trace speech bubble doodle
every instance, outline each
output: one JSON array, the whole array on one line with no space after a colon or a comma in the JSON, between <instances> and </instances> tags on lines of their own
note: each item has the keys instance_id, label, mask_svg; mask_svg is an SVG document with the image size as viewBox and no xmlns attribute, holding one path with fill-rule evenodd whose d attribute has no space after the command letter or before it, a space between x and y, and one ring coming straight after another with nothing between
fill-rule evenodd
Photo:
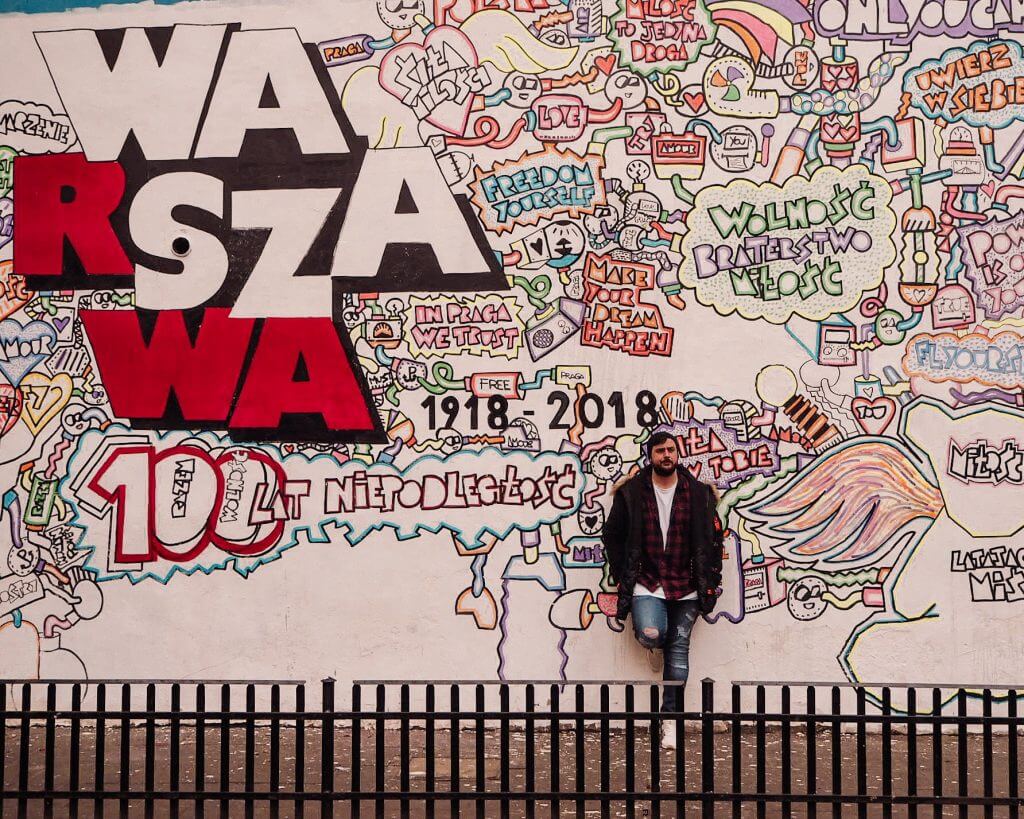
<instances>
[{"instance_id":1,"label":"speech bubble doodle","mask_svg":"<svg viewBox=\"0 0 1024 819\"><path fill-rule=\"evenodd\" d=\"M674 437L682 464L698 479L723 489L755 475L770 477L778 471L781 463L778 453L778 442L762 436L739 436L736 430L726 425L725 421L716 419L704 421L691 418L685 421L677 421L670 425L660 425L656 432L666 432Z\"/></svg>"},{"instance_id":2,"label":"speech bubble doodle","mask_svg":"<svg viewBox=\"0 0 1024 819\"><path fill-rule=\"evenodd\" d=\"M411 296L405 314L405 334L412 356L422 358L467 354L512 359L517 357L523 343L524 324L519 315L521 309L514 298L490 294L470 297L440 296L425 297Z\"/></svg>"},{"instance_id":3,"label":"speech bubble doodle","mask_svg":"<svg viewBox=\"0 0 1024 819\"><path fill-rule=\"evenodd\" d=\"M598 156L577 154L573 151L548 145L544 150L532 153L525 152L516 160L495 163L490 170L475 169L475 178L470 184L471 200L478 210L484 227L499 234L523 225L537 225L541 220L563 215L572 218L582 214L592 214L596 207L607 203L602 178L603 160Z\"/></svg>"},{"instance_id":4,"label":"speech bubble doodle","mask_svg":"<svg viewBox=\"0 0 1024 819\"><path fill-rule=\"evenodd\" d=\"M1010 218L969 225L957 230L964 249L962 255L966 277L970 283L978 305L984 312L986 319L996 319L1016 311L1024 302L1024 216L1018 215Z\"/></svg>"},{"instance_id":5,"label":"speech bubble doodle","mask_svg":"<svg viewBox=\"0 0 1024 819\"><path fill-rule=\"evenodd\" d=\"M1018 32L1024 30L1024 10L1013 4L994 3L989 0L960 0L953 2L938 1L893 3L889 0L819 0L813 4L814 26L820 36L859 40L880 40L902 44L912 44L916 38L945 36L960 38L995 35L1001 32Z\"/></svg>"},{"instance_id":6,"label":"speech bubble doodle","mask_svg":"<svg viewBox=\"0 0 1024 819\"><path fill-rule=\"evenodd\" d=\"M368 465L354 458L341 464L329 455L283 454L277 446L238 446L213 434L134 432L119 424L88 432L79 439L69 464L64 498L76 506L75 524L84 527L83 548L112 553L94 556L94 568L109 567L109 577L128 576L134 581L149 577L165 583L171 576L232 567L244 575L296 545L303 533L314 542L329 542L331 530L338 529L352 546L374 532L390 527L400 540L448 529L470 550L482 546L490 535L502 540L515 530L531 531L575 514L582 500L586 478L575 454L504 452L493 447L441 457L428 454L402 469L382 461ZM108 516L120 526L144 526L150 531L133 530L134 550L154 542L161 548L149 555L135 554L136 563L116 562L106 533Z\"/></svg>"},{"instance_id":7,"label":"speech bubble doodle","mask_svg":"<svg viewBox=\"0 0 1024 819\"><path fill-rule=\"evenodd\" d=\"M64 153L77 142L77 137L69 119L65 114L54 112L48 105L14 100L6 100L0 104L0 141L16 151L29 154Z\"/></svg>"},{"instance_id":8,"label":"speech bubble doodle","mask_svg":"<svg viewBox=\"0 0 1024 819\"><path fill-rule=\"evenodd\" d=\"M950 48L937 59L927 60L918 67L910 70L904 75L903 90L912 106L929 118L951 123L961 121L975 127L1003 128L1016 120L1024 119L1024 53L1018 43L1013 41L977 41L967 48Z\"/></svg>"},{"instance_id":9,"label":"speech bubble doodle","mask_svg":"<svg viewBox=\"0 0 1024 819\"><path fill-rule=\"evenodd\" d=\"M1024 504L1020 504L1021 488L1015 480L965 480L961 472L964 465L958 452L978 445L980 441L990 442L1001 450L1008 441L1018 446L1024 439L1024 410L988 401L955 409L931 398L919 397L904 409L900 435L923 453L935 474L946 512L954 522L974 537L1011 537L1024 528ZM981 467L976 458L971 458L974 469Z\"/></svg>"},{"instance_id":10,"label":"speech bubble doodle","mask_svg":"<svg viewBox=\"0 0 1024 819\"><path fill-rule=\"evenodd\" d=\"M910 376L919 376L934 382L975 383L1012 390L1024 387L1024 336L1012 331L1004 331L992 336L974 333L962 337L949 333L932 334L928 333L918 334L909 341L902 362L904 371Z\"/></svg>"},{"instance_id":11,"label":"speech bubble doodle","mask_svg":"<svg viewBox=\"0 0 1024 819\"><path fill-rule=\"evenodd\" d=\"M618 0L618 9L610 18L608 35L620 60L620 64L646 76L673 70L681 70L698 58L703 47L713 41L717 27L713 22L703 0Z\"/></svg>"},{"instance_id":12,"label":"speech bubble doodle","mask_svg":"<svg viewBox=\"0 0 1024 819\"><path fill-rule=\"evenodd\" d=\"M771 183L757 185L744 179L702 189L687 220L689 230L681 246L680 283L695 290L697 299L723 315L737 312L744 317L782 324L795 314L814 321L852 309L864 293L882 283L885 268L895 261L896 249L892 239L897 217L889 206L893 194L887 181L868 172L861 164L844 169L822 167L810 178L792 177L781 187Z\"/></svg>"},{"instance_id":13,"label":"speech bubble doodle","mask_svg":"<svg viewBox=\"0 0 1024 819\"><path fill-rule=\"evenodd\" d=\"M617 254L603 255L588 252L583 275L584 292L583 299L588 306L587 316L583 324L580 342L583 346L616 350L635 356L671 356L674 329L666 325L658 306L642 299L643 293L653 289L656 279L655 269L652 265L615 258Z\"/></svg>"}]
</instances>

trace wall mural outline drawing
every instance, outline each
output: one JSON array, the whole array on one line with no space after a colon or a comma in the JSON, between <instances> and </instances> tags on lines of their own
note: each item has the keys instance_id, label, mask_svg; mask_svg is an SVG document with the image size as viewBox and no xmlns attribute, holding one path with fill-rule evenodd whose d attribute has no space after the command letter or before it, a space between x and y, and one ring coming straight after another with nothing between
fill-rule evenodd
<instances>
[{"instance_id":1,"label":"wall mural outline drawing","mask_svg":"<svg viewBox=\"0 0 1024 819\"><path fill-rule=\"evenodd\" d=\"M216 4L121 5L66 14L0 15L7 43L0 68L13 81L0 110L0 670L32 676L120 674L103 628L125 628L127 611L152 633L168 605L198 632L194 603L216 588L215 617L247 616L283 667L331 663L327 634L356 600L386 620L401 658L418 656L417 622L435 626L423 670L467 662L483 676L631 676L636 657L620 647L613 577L599 542L613 484L644 466L643 444L655 430L675 436L684 466L719 490L725 549L721 604L695 638L713 676L786 678L788 642L800 666L821 679L1004 682L1014 677L1024 529L1017 500L1024 474L1024 116L1023 17L974 1L936 15L903 4L734 0L541 0L326 4L298 3L288 21L224 0ZM156 639L128 660L163 676L197 668L223 637L215 631L162 659ZM277 607L303 636L292 650L259 597L282 585ZM367 662L341 638L342 665Z\"/></svg>"}]
</instances>

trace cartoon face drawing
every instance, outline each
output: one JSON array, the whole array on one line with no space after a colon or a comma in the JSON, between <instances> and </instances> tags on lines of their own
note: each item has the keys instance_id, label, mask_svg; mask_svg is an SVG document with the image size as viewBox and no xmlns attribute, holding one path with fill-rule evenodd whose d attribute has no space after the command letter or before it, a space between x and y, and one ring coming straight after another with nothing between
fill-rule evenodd
<instances>
[{"instance_id":1,"label":"cartoon face drawing","mask_svg":"<svg viewBox=\"0 0 1024 819\"><path fill-rule=\"evenodd\" d=\"M506 89L512 94L507 101L510 106L520 109L528 109L542 93L541 83L539 78L519 72L513 72L506 77L502 87Z\"/></svg>"},{"instance_id":2,"label":"cartoon face drawing","mask_svg":"<svg viewBox=\"0 0 1024 819\"><path fill-rule=\"evenodd\" d=\"M622 457L613 447L607 447L595 453L589 461L590 472L599 480L608 481L614 480L620 473L623 465Z\"/></svg>"},{"instance_id":3,"label":"cartoon face drawing","mask_svg":"<svg viewBox=\"0 0 1024 819\"><path fill-rule=\"evenodd\" d=\"M24 542L19 546L12 546L8 554L7 563L11 571L18 576L24 577L33 573L39 564L40 558L40 552L38 547L28 542Z\"/></svg>"},{"instance_id":4,"label":"cartoon face drawing","mask_svg":"<svg viewBox=\"0 0 1024 819\"><path fill-rule=\"evenodd\" d=\"M648 94L647 84L643 77L628 70L620 70L612 74L605 87L604 92L610 102L621 99L623 109L627 110L636 108L642 105Z\"/></svg>"},{"instance_id":5,"label":"cartoon face drawing","mask_svg":"<svg viewBox=\"0 0 1024 819\"><path fill-rule=\"evenodd\" d=\"M403 31L411 29L415 26L415 16L424 14L425 8L422 0L377 0L376 5L377 11L381 21L395 31Z\"/></svg>"}]
</instances>

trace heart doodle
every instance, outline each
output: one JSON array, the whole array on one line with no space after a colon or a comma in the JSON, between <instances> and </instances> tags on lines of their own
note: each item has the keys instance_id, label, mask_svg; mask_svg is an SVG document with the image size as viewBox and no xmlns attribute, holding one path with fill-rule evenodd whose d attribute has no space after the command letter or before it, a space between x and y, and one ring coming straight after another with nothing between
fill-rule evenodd
<instances>
[{"instance_id":1,"label":"heart doodle","mask_svg":"<svg viewBox=\"0 0 1024 819\"><path fill-rule=\"evenodd\" d=\"M889 426L895 417L897 409L895 400L887 396L880 396L870 399L863 396L856 396L851 403L851 409L858 424L865 433L871 435L881 435Z\"/></svg>"},{"instance_id":2,"label":"heart doodle","mask_svg":"<svg viewBox=\"0 0 1024 819\"><path fill-rule=\"evenodd\" d=\"M604 513L599 509L595 511L579 511L578 518L581 530L585 534L592 535L600 532L604 523Z\"/></svg>"},{"instance_id":3,"label":"heart doodle","mask_svg":"<svg viewBox=\"0 0 1024 819\"><path fill-rule=\"evenodd\" d=\"M20 385L20 389L24 398L22 415L30 431L35 435L48 424L67 404L72 394L73 384L71 377L64 373L59 373L51 379L41 373L32 372L25 376Z\"/></svg>"},{"instance_id":4,"label":"heart doodle","mask_svg":"<svg viewBox=\"0 0 1024 819\"><path fill-rule=\"evenodd\" d=\"M612 53L607 55L601 56L594 59L594 66L602 73L607 76L611 74L616 69L618 61L618 57L616 53Z\"/></svg>"},{"instance_id":5,"label":"heart doodle","mask_svg":"<svg viewBox=\"0 0 1024 819\"><path fill-rule=\"evenodd\" d=\"M459 30L449 26L438 26L430 31L422 44L404 44L392 49L382 61L379 71L379 79L382 87L413 110L417 117L451 134L460 135L464 133L474 98L491 82L487 67L479 65L476 50L467 36Z\"/></svg>"},{"instance_id":6,"label":"heart doodle","mask_svg":"<svg viewBox=\"0 0 1024 819\"><path fill-rule=\"evenodd\" d=\"M704 109L706 101L704 93L701 91L695 92L683 91L681 96L694 113L699 113Z\"/></svg>"},{"instance_id":7,"label":"heart doodle","mask_svg":"<svg viewBox=\"0 0 1024 819\"><path fill-rule=\"evenodd\" d=\"M0 320L4 319L11 315L29 302L33 294L25 289L25 278L14 273L13 261L7 260L0 263Z\"/></svg>"},{"instance_id":8,"label":"heart doodle","mask_svg":"<svg viewBox=\"0 0 1024 819\"><path fill-rule=\"evenodd\" d=\"M23 403L22 393L16 388L9 384L0 384L0 435L6 434L15 425L21 414Z\"/></svg>"},{"instance_id":9,"label":"heart doodle","mask_svg":"<svg viewBox=\"0 0 1024 819\"><path fill-rule=\"evenodd\" d=\"M24 377L40 363L52 354L56 337L54 327L42 321L31 321L24 325L12 317L0 321L0 371L12 385L18 386Z\"/></svg>"}]
</instances>

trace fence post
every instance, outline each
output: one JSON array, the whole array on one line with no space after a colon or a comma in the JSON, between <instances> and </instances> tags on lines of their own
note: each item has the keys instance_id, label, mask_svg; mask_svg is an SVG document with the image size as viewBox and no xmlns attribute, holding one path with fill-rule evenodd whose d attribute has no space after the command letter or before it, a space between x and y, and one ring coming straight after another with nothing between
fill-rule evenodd
<instances>
[{"instance_id":1,"label":"fence post","mask_svg":"<svg viewBox=\"0 0 1024 819\"><path fill-rule=\"evenodd\" d=\"M18 772L18 786L19 796L17 801L18 819L27 819L28 806L29 766L30 735L31 725L29 714L32 709L32 686L26 682L22 685L21 708L22 715L21 720Z\"/></svg>"},{"instance_id":2,"label":"fence post","mask_svg":"<svg viewBox=\"0 0 1024 819\"><path fill-rule=\"evenodd\" d=\"M362 708L361 685L353 682L352 689L352 711L353 717L352 721L351 780L352 799L350 815L357 819L361 818L361 803L358 797L361 787L362 750L361 746L362 732L362 723L360 716Z\"/></svg>"},{"instance_id":3,"label":"fence post","mask_svg":"<svg viewBox=\"0 0 1024 819\"><path fill-rule=\"evenodd\" d=\"M45 795L43 803L44 815L48 817L53 815L53 800L51 794L54 788L55 760L56 721L53 715L56 710L56 684L52 683L47 684L46 693L45 744L44 761L44 791Z\"/></svg>"},{"instance_id":4,"label":"fence post","mask_svg":"<svg viewBox=\"0 0 1024 819\"><path fill-rule=\"evenodd\" d=\"M6 746L7 724L8 709L7 708L7 684L0 684L0 760L5 764L0 764L0 794L4 793L5 789L6 769ZM2 819L4 811L4 800L0 797L0 819Z\"/></svg>"},{"instance_id":5,"label":"fence post","mask_svg":"<svg viewBox=\"0 0 1024 819\"><path fill-rule=\"evenodd\" d=\"M703 819L714 819L715 805L714 792L715 786L714 763L714 680L705 677L702 681L701 732L702 751L701 764L702 813Z\"/></svg>"},{"instance_id":6,"label":"fence post","mask_svg":"<svg viewBox=\"0 0 1024 819\"><path fill-rule=\"evenodd\" d=\"M334 790L334 722L335 700L335 679L328 677L322 681L322 710L323 714L321 728L321 793L325 795L321 801L321 815L322 819L333 816L333 799L325 794L332 794Z\"/></svg>"},{"instance_id":7,"label":"fence post","mask_svg":"<svg viewBox=\"0 0 1024 819\"><path fill-rule=\"evenodd\" d=\"M220 758L219 789L224 795L220 800L220 819L230 819L229 813L231 801L228 795L231 790L231 713L232 709L231 700L231 684L227 682L221 685L221 698L219 719L220 729L220 747L219 752ZM121 819L129 819L127 811ZM123 776L127 777L127 772L124 772Z\"/></svg>"},{"instance_id":8,"label":"fence post","mask_svg":"<svg viewBox=\"0 0 1024 819\"><path fill-rule=\"evenodd\" d=\"M403 683L400 687L400 710L401 714L400 731L400 790L404 793L410 792L410 719L408 715L410 708L410 687L408 683ZM408 819L410 812L410 801L403 797L400 804L400 812L402 819Z\"/></svg>"},{"instance_id":9,"label":"fence post","mask_svg":"<svg viewBox=\"0 0 1024 819\"><path fill-rule=\"evenodd\" d=\"M295 815L302 815L305 810L306 800L305 763L306 753L305 740L306 710L305 683L301 683L296 687L295 698L295 729L294 790L295 798L293 808Z\"/></svg>"},{"instance_id":10,"label":"fence post","mask_svg":"<svg viewBox=\"0 0 1024 819\"><path fill-rule=\"evenodd\" d=\"M246 795L244 799L244 811L245 819L254 819L255 813L255 769L256 747L256 721L253 715L256 710L256 690L254 685L250 683L245 687L245 707L246 711L244 723L244 788Z\"/></svg>"},{"instance_id":11,"label":"fence post","mask_svg":"<svg viewBox=\"0 0 1024 819\"><path fill-rule=\"evenodd\" d=\"M131 710L131 683L122 683L121 689L120 730L119 734L120 746L120 782L119 815L120 819L129 819L129 802L127 794L130 789L131 755L130 734L131 730L129 714Z\"/></svg>"},{"instance_id":12,"label":"fence post","mask_svg":"<svg viewBox=\"0 0 1024 819\"><path fill-rule=\"evenodd\" d=\"M1017 717L1017 705L1018 691L1011 689L1008 693L1007 710L1008 723L1007 744L1008 795L1014 800L1011 804L1009 813L1010 819L1019 819L1019 804L1017 800L1019 791L1018 754L1018 734L1020 730L1021 724Z\"/></svg>"},{"instance_id":13,"label":"fence post","mask_svg":"<svg viewBox=\"0 0 1024 819\"><path fill-rule=\"evenodd\" d=\"M150 682L146 687L146 711L144 731L144 788L150 795L155 789L156 720L154 716L156 709L156 685ZM147 797L145 804L145 819L151 819L154 815L154 807L155 799Z\"/></svg>"}]
</instances>

